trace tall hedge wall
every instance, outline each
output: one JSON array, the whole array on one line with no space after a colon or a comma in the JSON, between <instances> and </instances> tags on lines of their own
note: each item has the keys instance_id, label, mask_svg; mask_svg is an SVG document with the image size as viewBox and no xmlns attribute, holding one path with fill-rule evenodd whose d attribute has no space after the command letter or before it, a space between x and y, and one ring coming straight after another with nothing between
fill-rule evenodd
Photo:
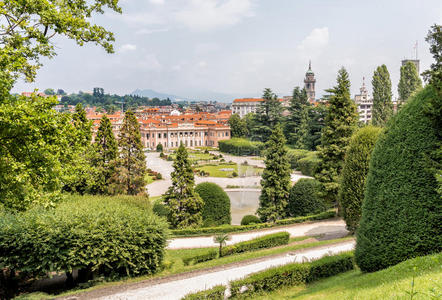
<instances>
[{"instance_id":1,"label":"tall hedge wall","mask_svg":"<svg viewBox=\"0 0 442 300\"><path fill-rule=\"evenodd\" d=\"M347 228L350 232L355 232L356 228L358 227L361 215L361 209L364 196L366 178L368 173L370 158L376 142L382 129L374 126L366 126L357 131L352 137L346 153L343 170L341 176L341 182L338 195L338 200L343 213L343 217L346 222Z\"/></svg>"},{"instance_id":2,"label":"tall hedge wall","mask_svg":"<svg viewBox=\"0 0 442 300\"><path fill-rule=\"evenodd\" d=\"M230 199L224 190L218 185L214 183L205 182L197 185L195 189L196 191L204 201L204 206L202 214L203 218L203 222L205 226L214 226L231 223Z\"/></svg>"},{"instance_id":3,"label":"tall hedge wall","mask_svg":"<svg viewBox=\"0 0 442 300\"><path fill-rule=\"evenodd\" d=\"M218 146L220 151L226 153L239 156L244 156L261 155L261 152L264 148L264 144L261 142L256 142L250 141L246 139L240 138L233 138L229 140L222 140L218 142Z\"/></svg>"},{"instance_id":4,"label":"tall hedge wall","mask_svg":"<svg viewBox=\"0 0 442 300\"><path fill-rule=\"evenodd\" d=\"M388 124L385 133L381 135L372 153L367 181L360 226L357 232L356 261L363 271L376 271L398 263L413 257L442 251L442 238L440 227L442 223L441 214L441 198L436 191L437 187L434 164L429 158L438 146L439 141L436 133L442 129L435 127L424 110L428 102L437 95L431 86L427 86L425 89L410 98L408 102Z\"/></svg>"},{"instance_id":5,"label":"tall hedge wall","mask_svg":"<svg viewBox=\"0 0 442 300\"><path fill-rule=\"evenodd\" d=\"M35 275L42 275L55 271L71 272L74 268L89 272L95 272L106 275L128 275L151 274L157 272L161 267L168 235L167 223L152 213L147 199L128 197L89 197L73 197L62 202L54 209L35 208L19 214L5 214L0 217L0 266Z\"/></svg>"}]
</instances>

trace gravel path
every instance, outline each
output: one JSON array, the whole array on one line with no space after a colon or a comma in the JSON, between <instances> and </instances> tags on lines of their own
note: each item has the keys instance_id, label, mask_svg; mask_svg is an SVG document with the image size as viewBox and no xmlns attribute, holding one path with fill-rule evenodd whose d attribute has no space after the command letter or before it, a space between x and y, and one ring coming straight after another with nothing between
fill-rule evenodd
<instances>
[{"instance_id":1,"label":"gravel path","mask_svg":"<svg viewBox=\"0 0 442 300\"><path fill-rule=\"evenodd\" d=\"M291 237L309 236L330 235L344 236L349 233L345 228L345 222L342 220L335 219L331 220L319 221L310 223L298 224L249 232L244 233L230 234L231 240L226 243L229 245L248 240L261 236L273 233L285 231L290 233ZM209 236L197 237L177 238L171 239L167 248L172 249L199 248L206 247L215 247L218 245L213 242L213 237Z\"/></svg>"},{"instance_id":2,"label":"gravel path","mask_svg":"<svg viewBox=\"0 0 442 300\"><path fill-rule=\"evenodd\" d=\"M194 276L137 288L127 290L110 295L103 296L98 299L120 300L133 299L167 300L180 299L187 294L207 289L220 284L227 285L229 281L240 279L252 273L258 272L273 267L291 263L304 261L305 259L314 260L318 259L325 255L334 254L354 249L355 241L350 241L341 243L312 249L302 250L292 254L287 254L277 257L273 257L266 260L241 266L234 266L221 270L217 270L203 274L198 274Z\"/></svg>"}]
</instances>

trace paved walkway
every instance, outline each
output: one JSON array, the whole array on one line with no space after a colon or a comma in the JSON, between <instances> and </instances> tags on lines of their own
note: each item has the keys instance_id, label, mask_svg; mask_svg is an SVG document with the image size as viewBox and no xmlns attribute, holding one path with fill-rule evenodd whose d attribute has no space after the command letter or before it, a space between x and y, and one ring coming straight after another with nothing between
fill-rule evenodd
<instances>
[{"instance_id":1,"label":"paved walkway","mask_svg":"<svg viewBox=\"0 0 442 300\"><path fill-rule=\"evenodd\" d=\"M114 294L100 297L99 299L122 300L136 300L141 299L160 300L169 300L180 299L187 294L208 289L220 284L227 285L230 281L240 279L250 274L257 272L276 266L297 262L302 262L306 260L315 260L327 255L333 255L342 252L352 250L355 244L354 240L342 243L310 249L305 249L292 254L286 254L276 257L272 257L267 260L256 262L252 262L246 265L229 267L221 270L216 270L202 274L197 274L193 276L160 283L118 292Z\"/></svg>"},{"instance_id":2,"label":"paved walkway","mask_svg":"<svg viewBox=\"0 0 442 300\"><path fill-rule=\"evenodd\" d=\"M284 231L290 233L291 237L309 236L330 235L344 236L349 233L345 228L345 221L334 219L302 224L295 224L287 226L272 228L249 232L233 234L230 235L231 240L226 243L229 245L244 241L250 240L254 238L273 233ZM171 239L167 248L172 249L199 248L208 247L215 247L219 244L214 243L212 236L207 236L203 237L197 237L177 238Z\"/></svg>"}]
</instances>

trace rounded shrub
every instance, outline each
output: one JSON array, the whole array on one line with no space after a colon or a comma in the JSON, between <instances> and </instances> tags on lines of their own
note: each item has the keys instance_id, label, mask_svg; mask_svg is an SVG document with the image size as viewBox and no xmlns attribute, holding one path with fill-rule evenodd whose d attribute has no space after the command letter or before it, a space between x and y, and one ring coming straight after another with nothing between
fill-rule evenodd
<instances>
[{"instance_id":1,"label":"rounded shrub","mask_svg":"<svg viewBox=\"0 0 442 300\"><path fill-rule=\"evenodd\" d=\"M50 272L58 272L62 271L70 273L75 269L79 269L79 274L97 274L107 276L153 274L161 268L168 235L167 223L152 213L148 200L134 197L89 197L71 197L52 209L34 208L19 214L5 214L0 219L0 266L34 275L44 275Z\"/></svg>"},{"instance_id":2,"label":"rounded shrub","mask_svg":"<svg viewBox=\"0 0 442 300\"><path fill-rule=\"evenodd\" d=\"M261 223L261 219L258 217L254 215L246 215L242 218L241 222L241 226L242 225L256 224Z\"/></svg>"},{"instance_id":3,"label":"rounded shrub","mask_svg":"<svg viewBox=\"0 0 442 300\"><path fill-rule=\"evenodd\" d=\"M318 196L318 192L320 189L320 183L314 179L302 178L294 184L290 191L289 198L288 207L287 207L289 216L292 217L304 216L318 213L326 211L327 208L322 199Z\"/></svg>"},{"instance_id":4,"label":"rounded shrub","mask_svg":"<svg viewBox=\"0 0 442 300\"><path fill-rule=\"evenodd\" d=\"M156 147L156 151L159 152L163 152L163 145L160 143L158 143Z\"/></svg>"},{"instance_id":5,"label":"rounded shrub","mask_svg":"<svg viewBox=\"0 0 442 300\"><path fill-rule=\"evenodd\" d=\"M366 178L368 173L370 157L378 137L382 130L381 128L370 126L366 126L357 131L351 138L346 154L341 178L341 182L338 195L338 200L343 213L343 217L347 225L347 229L351 232L354 233L358 226L361 215L362 203L364 196Z\"/></svg>"},{"instance_id":6,"label":"rounded shrub","mask_svg":"<svg viewBox=\"0 0 442 300\"><path fill-rule=\"evenodd\" d=\"M204 207L202 213L203 220L204 224L212 226L227 224L231 224L230 199L228 196L220 186L214 183L204 182L199 184L195 187L195 191L200 195L204 202Z\"/></svg>"},{"instance_id":7,"label":"rounded shrub","mask_svg":"<svg viewBox=\"0 0 442 300\"><path fill-rule=\"evenodd\" d=\"M438 96L431 85L409 99L407 104L389 122L385 131L379 138L372 153L366 185L365 197L362 207L362 216L357 233L357 241L355 255L356 261L362 271L375 271L386 268L413 257L442 251L442 236L440 232L441 216L440 212L441 198L437 191L438 184L435 175L438 169L434 167L434 161L428 158L440 147L440 139L438 135L440 130L425 112L426 105Z\"/></svg>"}]
</instances>

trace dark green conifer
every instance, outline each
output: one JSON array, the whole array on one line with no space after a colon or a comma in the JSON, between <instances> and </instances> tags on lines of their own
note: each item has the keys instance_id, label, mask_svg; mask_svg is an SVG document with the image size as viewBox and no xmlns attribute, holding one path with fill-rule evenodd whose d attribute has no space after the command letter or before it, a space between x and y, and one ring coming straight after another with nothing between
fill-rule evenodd
<instances>
[{"instance_id":1,"label":"dark green conifer","mask_svg":"<svg viewBox=\"0 0 442 300\"><path fill-rule=\"evenodd\" d=\"M373 94L372 122L373 126L384 127L393 114L393 109L392 96L390 75L386 66L384 65L377 67L372 78Z\"/></svg>"},{"instance_id":2,"label":"dark green conifer","mask_svg":"<svg viewBox=\"0 0 442 300\"><path fill-rule=\"evenodd\" d=\"M293 95L290 104L289 110L290 114L287 118L286 127L286 134L288 143L295 146L295 148L302 149L306 148L306 141L308 134L308 112L309 104L307 94L305 90L297 87L293 91Z\"/></svg>"},{"instance_id":3,"label":"dark green conifer","mask_svg":"<svg viewBox=\"0 0 442 300\"><path fill-rule=\"evenodd\" d=\"M398 86L399 100L398 104L399 108L403 103L405 103L412 93L422 88L422 82L420 78L415 65L409 60L405 65L400 67L400 80Z\"/></svg>"}]
</instances>

